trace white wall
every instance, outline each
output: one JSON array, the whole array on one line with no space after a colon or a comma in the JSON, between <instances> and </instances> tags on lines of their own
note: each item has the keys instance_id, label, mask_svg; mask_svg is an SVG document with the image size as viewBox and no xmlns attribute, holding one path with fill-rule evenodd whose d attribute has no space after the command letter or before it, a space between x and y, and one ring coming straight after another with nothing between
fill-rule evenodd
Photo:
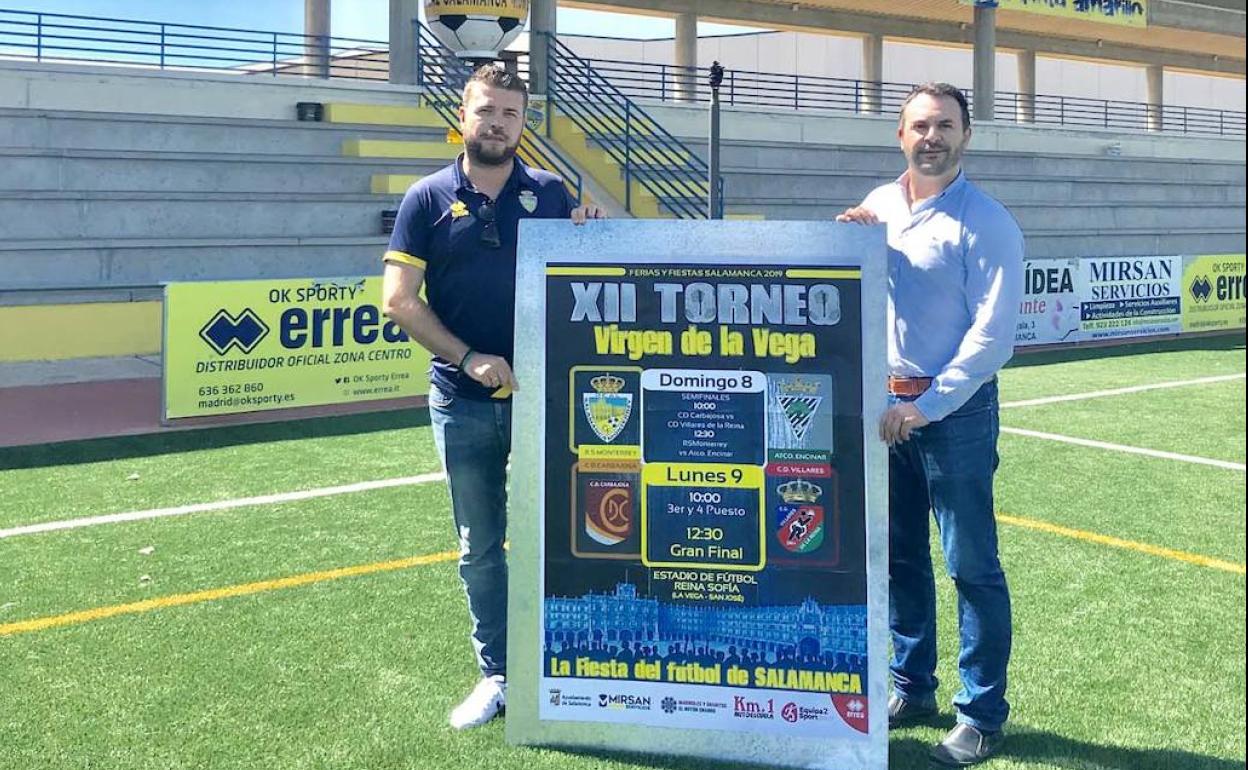
<instances>
[{"instance_id":1,"label":"white wall","mask_svg":"<svg viewBox=\"0 0 1248 770\"><path fill-rule=\"evenodd\" d=\"M883 78L886 82L909 83L932 81L948 82L961 88L971 88L973 84L973 51L968 48L947 48L885 40ZM1018 85L1016 57L1010 52L997 52L996 57L996 91L1016 91Z\"/></svg>"},{"instance_id":2,"label":"white wall","mask_svg":"<svg viewBox=\"0 0 1248 770\"><path fill-rule=\"evenodd\" d=\"M1211 107L1241 111L1245 110L1245 81L1241 79L1212 77L1176 72L1166 72L1163 79L1164 99L1166 103L1188 106Z\"/></svg>"}]
</instances>

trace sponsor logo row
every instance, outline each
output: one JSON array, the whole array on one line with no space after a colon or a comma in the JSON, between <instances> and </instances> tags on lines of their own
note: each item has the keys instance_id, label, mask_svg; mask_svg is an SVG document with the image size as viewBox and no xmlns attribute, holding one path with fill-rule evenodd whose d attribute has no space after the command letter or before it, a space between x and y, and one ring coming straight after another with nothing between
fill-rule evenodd
<instances>
[{"instance_id":1,"label":"sponsor logo row","mask_svg":"<svg viewBox=\"0 0 1248 770\"><path fill-rule=\"evenodd\" d=\"M794 701L778 702L774 699L753 699L742 696L734 696L731 702L680 698L665 696L657 701L657 707L665 714L687 713L716 715L725 714L735 719L778 720L791 724L832 719L834 708L800 705ZM549 689L547 693L550 704L562 708L652 711L656 705L653 697L618 693L599 693L595 696L565 693L560 689ZM866 705L862 699L852 699L846 705L847 716L860 714L865 718Z\"/></svg>"}]
</instances>

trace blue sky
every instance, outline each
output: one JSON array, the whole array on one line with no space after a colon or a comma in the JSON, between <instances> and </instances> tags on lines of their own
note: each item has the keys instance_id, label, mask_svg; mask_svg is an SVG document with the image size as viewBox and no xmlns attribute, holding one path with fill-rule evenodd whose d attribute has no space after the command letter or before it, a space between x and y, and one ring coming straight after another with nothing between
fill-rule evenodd
<instances>
[{"instance_id":1,"label":"blue sky","mask_svg":"<svg viewBox=\"0 0 1248 770\"><path fill-rule=\"evenodd\" d=\"M300 32L303 26L304 0L0 0L0 7L7 9L238 28L269 31ZM557 14L560 33L609 35L617 37L658 38L674 36L674 21L670 18L616 14L574 9L560 9ZM331 0L331 23L333 36L371 40L385 40L388 35L388 0ZM701 35L753 31L749 28L717 24L701 23L698 30Z\"/></svg>"}]
</instances>

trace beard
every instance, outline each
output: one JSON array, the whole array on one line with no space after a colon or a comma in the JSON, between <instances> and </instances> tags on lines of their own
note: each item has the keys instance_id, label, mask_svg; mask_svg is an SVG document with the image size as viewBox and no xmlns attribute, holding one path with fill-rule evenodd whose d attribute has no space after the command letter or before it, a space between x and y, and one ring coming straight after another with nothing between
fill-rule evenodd
<instances>
[{"instance_id":1,"label":"beard","mask_svg":"<svg viewBox=\"0 0 1248 770\"><path fill-rule=\"evenodd\" d=\"M472 164L483 166L502 166L511 162L515 155L519 145L519 139L513 144L506 144L500 149L487 149L481 139L465 139L465 151ZM505 142L501 137L490 136L491 139L498 139Z\"/></svg>"},{"instance_id":2,"label":"beard","mask_svg":"<svg viewBox=\"0 0 1248 770\"><path fill-rule=\"evenodd\" d=\"M959 165L963 152L963 145L956 146L944 146L925 150L916 148L910 158L911 166L923 175L937 177L942 176ZM943 155L932 158L923 158L923 153L932 149L943 151Z\"/></svg>"}]
</instances>

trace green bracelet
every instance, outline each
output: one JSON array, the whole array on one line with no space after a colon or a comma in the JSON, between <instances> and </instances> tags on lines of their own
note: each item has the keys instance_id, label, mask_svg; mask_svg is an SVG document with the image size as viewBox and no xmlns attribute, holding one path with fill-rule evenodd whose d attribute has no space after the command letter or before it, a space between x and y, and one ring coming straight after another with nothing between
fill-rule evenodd
<instances>
[{"instance_id":1,"label":"green bracelet","mask_svg":"<svg viewBox=\"0 0 1248 770\"><path fill-rule=\"evenodd\" d=\"M464 370L468 361L472 355L476 352L470 348L464 355L461 359L460 363L458 368L462 371Z\"/></svg>"}]
</instances>

